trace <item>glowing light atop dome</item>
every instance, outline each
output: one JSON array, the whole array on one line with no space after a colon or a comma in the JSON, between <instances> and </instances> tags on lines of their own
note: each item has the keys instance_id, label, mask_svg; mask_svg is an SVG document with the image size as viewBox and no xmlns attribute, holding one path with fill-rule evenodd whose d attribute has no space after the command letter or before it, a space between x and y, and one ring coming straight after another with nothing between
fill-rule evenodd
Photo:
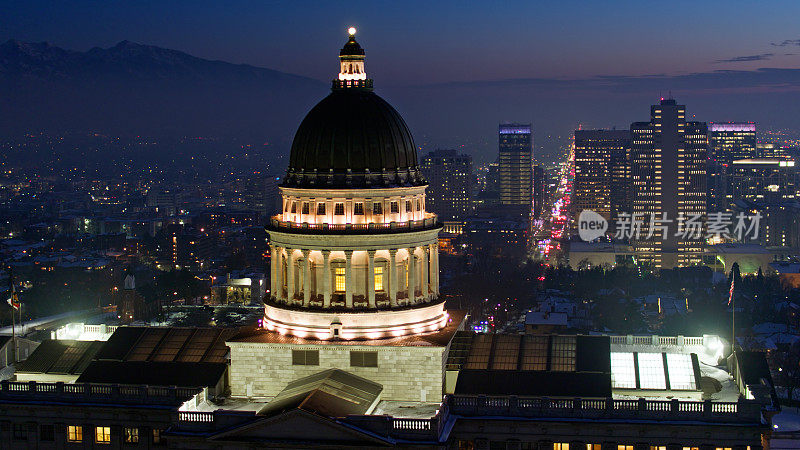
<instances>
[{"instance_id":1,"label":"glowing light atop dome","mask_svg":"<svg viewBox=\"0 0 800 450\"><path fill-rule=\"evenodd\" d=\"M355 35L357 30L356 29L355 27L350 27L348 30L349 35L353 36L354 35Z\"/></svg>"}]
</instances>

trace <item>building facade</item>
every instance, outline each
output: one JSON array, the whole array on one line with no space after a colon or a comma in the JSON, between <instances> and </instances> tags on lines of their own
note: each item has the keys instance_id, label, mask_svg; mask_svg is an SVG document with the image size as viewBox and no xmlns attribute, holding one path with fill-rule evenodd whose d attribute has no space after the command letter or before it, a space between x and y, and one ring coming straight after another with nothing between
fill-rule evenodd
<instances>
[{"instance_id":1,"label":"building facade","mask_svg":"<svg viewBox=\"0 0 800 450\"><path fill-rule=\"evenodd\" d=\"M629 212L628 201L628 153L630 146L630 130L576 130L574 134L575 140L575 176L573 186L574 206L578 215L584 210L591 210L599 214L609 221L615 221L620 212Z\"/></svg>"},{"instance_id":2,"label":"building facade","mask_svg":"<svg viewBox=\"0 0 800 450\"><path fill-rule=\"evenodd\" d=\"M515 208L530 214L533 204L533 138L531 124L500 124L499 129L499 179L500 201L504 207Z\"/></svg>"},{"instance_id":3,"label":"building facade","mask_svg":"<svg viewBox=\"0 0 800 450\"><path fill-rule=\"evenodd\" d=\"M436 214L441 220L446 221L460 220L472 213L473 209L472 187L474 175L473 170L472 157L465 154L458 154L456 150L438 149L427 154L423 157L420 169L428 184L426 195L428 209Z\"/></svg>"},{"instance_id":4,"label":"building facade","mask_svg":"<svg viewBox=\"0 0 800 450\"><path fill-rule=\"evenodd\" d=\"M631 197L632 213L642 220L639 237L634 243L638 258L649 262L656 268L668 268L691 265L700 263L705 233L699 238L690 233L681 233L691 217L704 224L707 210L706 187L706 163L708 144L706 123L686 121L686 108L672 99L666 99L651 107L651 120L647 122L636 122L631 125ZM651 217L655 220L655 226L664 226L647 239L651 226Z\"/></svg>"}]
</instances>

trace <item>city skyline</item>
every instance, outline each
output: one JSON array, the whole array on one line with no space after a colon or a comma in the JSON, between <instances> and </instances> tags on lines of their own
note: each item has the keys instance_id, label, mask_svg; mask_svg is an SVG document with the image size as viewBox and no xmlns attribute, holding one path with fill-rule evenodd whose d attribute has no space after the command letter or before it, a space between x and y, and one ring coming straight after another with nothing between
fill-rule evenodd
<instances>
[{"instance_id":1,"label":"city skyline","mask_svg":"<svg viewBox=\"0 0 800 450\"><path fill-rule=\"evenodd\" d=\"M798 86L793 67L757 69L763 63L791 65L789 55L756 52L744 39L773 39L772 48L795 47L800 41L775 38L793 5L774 15L773 6L674 3L649 6L616 0L598 9L590 4L449 5L445 3L251 4L127 4L19 5L11 32L23 35L0 46L0 288L0 448L214 448L395 448L488 450L758 450L799 447L800 433L800 149L796 109ZM28 41L46 32L77 44L131 35L113 45L80 51ZM255 49L268 52L267 69L242 63ZM629 74L665 68L659 76ZM619 75L597 75L612 65ZM759 70L713 69L733 65ZM216 60L212 48L233 62Z\"/></svg>"}]
</instances>

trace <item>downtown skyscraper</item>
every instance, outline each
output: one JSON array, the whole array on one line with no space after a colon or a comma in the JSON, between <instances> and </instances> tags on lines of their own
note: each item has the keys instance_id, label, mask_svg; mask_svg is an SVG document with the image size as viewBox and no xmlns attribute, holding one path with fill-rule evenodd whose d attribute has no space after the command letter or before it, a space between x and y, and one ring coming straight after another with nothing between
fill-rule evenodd
<instances>
[{"instance_id":1,"label":"downtown skyscraper","mask_svg":"<svg viewBox=\"0 0 800 450\"><path fill-rule=\"evenodd\" d=\"M756 158L757 156L756 124L751 122L741 123L715 123L711 122L709 126L709 160L722 164L730 164L736 160Z\"/></svg>"},{"instance_id":2,"label":"downtown skyscraper","mask_svg":"<svg viewBox=\"0 0 800 450\"><path fill-rule=\"evenodd\" d=\"M422 159L420 169L428 184L426 199L427 206L443 220L453 220L462 219L472 212L472 193L473 165L471 156L464 154L458 154L456 150L448 149L438 149L425 155Z\"/></svg>"},{"instance_id":3,"label":"downtown skyscraper","mask_svg":"<svg viewBox=\"0 0 800 450\"><path fill-rule=\"evenodd\" d=\"M576 130L574 134L575 140L575 177L573 186L575 211L577 215L584 210L594 211L613 223L621 212L630 212L628 182L630 169L629 164L630 130L600 130Z\"/></svg>"},{"instance_id":4,"label":"downtown skyscraper","mask_svg":"<svg viewBox=\"0 0 800 450\"><path fill-rule=\"evenodd\" d=\"M759 157L758 153L755 123L749 122L742 123L710 123L709 128L709 145L707 179L708 195L708 211L723 211L728 207L725 197L726 193L725 178L726 174L730 169L734 161L755 158Z\"/></svg>"},{"instance_id":5,"label":"downtown skyscraper","mask_svg":"<svg viewBox=\"0 0 800 450\"><path fill-rule=\"evenodd\" d=\"M509 211L517 211L526 217L530 215L533 205L533 138L530 124L511 123L499 125L499 176L500 202L503 208Z\"/></svg>"},{"instance_id":6,"label":"downtown skyscraper","mask_svg":"<svg viewBox=\"0 0 800 450\"><path fill-rule=\"evenodd\" d=\"M690 217L699 217L704 224L707 210L706 197L706 163L708 148L708 128L705 122L686 122L686 105L678 105L674 99L662 99L658 105L652 105L650 122L636 122L631 124L631 188L632 212L643 220L638 239L633 239L638 258L652 263L655 268L669 268L700 263L702 255L704 236L682 235L681 231ZM661 221L659 225L666 226L666 233L658 230L648 237L651 217Z\"/></svg>"}]
</instances>

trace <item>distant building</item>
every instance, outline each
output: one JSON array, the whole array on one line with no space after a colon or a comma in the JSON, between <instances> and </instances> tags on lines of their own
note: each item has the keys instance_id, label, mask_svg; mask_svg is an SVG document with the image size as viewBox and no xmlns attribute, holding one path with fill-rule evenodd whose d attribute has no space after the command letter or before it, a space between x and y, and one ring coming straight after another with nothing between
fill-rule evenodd
<instances>
[{"instance_id":1,"label":"distant building","mask_svg":"<svg viewBox=\"0 0 800 450\"><path fill-rule=\"evenodd\" d=\"M788 159L792 159L791 148L786 148L776 143L759 143L756 145L757 151L757 158L771 158Z\"/></svg>"},{"instance_id":2,"label":"distant building","mask_svg":"<svg viewBox=\"0 0 800 450\"><path fill-rule=\"evenodd\" d=\"M750 202L741 200L736 202L732 212L733 216L743 213L748 216L755 214L761 214L758 236L754 239L748 235L748 242L757 243L767 247L786 247L800 252L800 200L769 202Z\"/></svg>"},{"instance_id":3,"label":"distant building","mask_svg":"<svg viewBox=\"0 0 800 450\"><path fill-rule=\"evenodd\" d=\"M612 268L619 264L626 264L632 266L636 263L636 254L631 245L607 242L591 242L571 241L568 248L569 266L574 270L578 270L589 269L595 267Z\"/></svg>"},{"instance_id":4,"label":"distant building","mask_svg":"<svg viewBox=\"0 0 800 450\"><path fill-rule=\"evenodd\" d=\"M773 202L800 199L800 167L796 167L795 161L772 158L759 158L757 159L749 159L735 160L727 167L724 175L725 183L725 208L729 209L738 200L745 200L753 202Z\"/></svg>"},{"instance_id":5,"label":"distant building","mask_svg":"<svg viewBox=\"0 0 800 450\"><path fill-rule=\"evenodd\" d=\"M146 205L154 210L154 211L163 215L175 215L178 213L182 199L182 194L174 190L154 188L148 192L146 200Z\"/></svg>"},{"instance_id":6,"label":"distant building","mask_svg":"<svg viewBox=\"0 0 800 450\"><path fill-rule=\"evenodd\" d=\"M659 231L655 233L648 239L639 239L635 244L638 259L650 262L656 268L671 268L677 266L686 266L699 263L703 245L704 236L698 239L693 236L679 236L677 232L681 217L686 218L698 215L704 218L707 210L706 187L706 164L708 144L707 125L701 122L686 122L686 105L678 105L674 99L664 99L657 105L651 106L651 122L636 122L631 125L631 189L632 213L644 218L641 236L647 236L651 214L658 220L664 218L673 222L662 224L668 227L665 239Z\"/></svg>"},{"instance_id":7,"label":"distant building","mask_svg":"<svg viewBox=\"0 0 800 450\"><path fill-rule=\"evenodd\" d=\"M472 255L483 255L513 257L521 256L525 252L528 235L528 224L523 220L502 217L478 215L466 219L461 238L463 243L466 247L467 252Z\"/></svg>"},{"instance_id":8,"label":"distant building","mask_svg":"<svg viewBox=\"0 0 800 450\"><path fill-rule=\"evenodd\" d=\"M613 222L620 212L629 212L628 197L628 155L631 134L629 130L576 130L574 134L575 140L575 177L573 185L574 205L577 214L584 210L591 210L601 215L606 219Z\"/></svg>"},{"instance_id":9,"label":"distant building","mask_svg":"<svg viewBox=\"0 0 800 450\"><path fill-rule=\"evenodd\" d=\"M708 125L709 145L709 160L723 164L729 164L736 160L755 158L759 157L757 149L756 130L756 124L751 122L741 123L717 123L713 122Z\"/></svg>"},{"instance_id":10,"label":"distant building","mask_svg":"<svg viewBox=\"0 0 800 450\"><path fill-rule=\"evenodd\" d=\"M460 155L454 150L445 150L441 149L430 152L422 158L420 169L428 184L426 199L427 206L444 221L461 219L472 213L472 182L473 176L472 157L464 154Z\"/></svg>"},{"instance_id":11,"label":"distant building","mask_svg":"<svg viewBox=\"0 0 800 450\"><path fill-rule=\"evenodd\" d=\"M118 318L124 323L136 321L149 321L160 313L160 305L157 301L149 302L140 294L136 290L135 276L132 272L128 272L125 276L122 289L115 288L114 295Z\"/></svg>"},{"instance_id":12,"label":"distant building","mask_svg":"<svg viewBox=\"0 0 800 450\"><path fill-rule=\"evenodd\" d=\"M525 320L525 334L560 334L567 330L568 326L568 314L561 312L544 312L535 311L526 313Z\"/></svg>"},{"instance_id":13,"label":"distant building","mask_svg":"<svg viewBox=\"0 0 800 450\"><path fill-rule=\"evenodd\" d=\"M266 294L266 279L264 274L250 274L233 278L229 272L225 277L212 284L211 293L212 304L236 304L257 305L261 304Z\"/></svg>"},{"instance_id":14,"label":"distant building","mask_svg":"<svg viewBox=\"0 0 800 450\"><path fill-rule=\"evenodd\" d=\"M533 206L533 138L530 124L500 124L499 129L499 187L501 204L506 207L512 207L531 214Z\"/></svg>"}]
</instances>

